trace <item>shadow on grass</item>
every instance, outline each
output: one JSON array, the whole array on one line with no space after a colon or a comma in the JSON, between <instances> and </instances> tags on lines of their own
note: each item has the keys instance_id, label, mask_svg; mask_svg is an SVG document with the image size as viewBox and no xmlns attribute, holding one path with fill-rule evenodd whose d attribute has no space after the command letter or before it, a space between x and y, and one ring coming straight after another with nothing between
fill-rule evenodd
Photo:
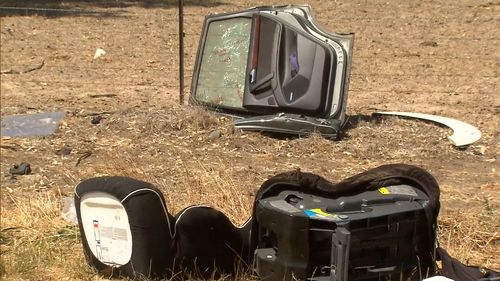
<instances>
[{"instance_id":1,"label":"shadow on grass","mask_svg":"<svg viewBox=\"0 0 500 281\"><path fill-rule=\"evenodd\" d=\"M32 16L57 17L78 16L101 17L114 17L125 16L126 11L122 10L114 11L104 11L100 9L137 7L146 8L175 8L179 5L177 0L127 0L123 1L119 0L50 0L41 1L31 0L26 1L12 0L0 0L0 16ZM213 7L227 4L218 0L184 0L184 6L192 6Z\"/></svg>"},{"instance_id":2,"label":"shadow on grass","mask_svg":"<svg viewBox=\"0 0 500 281\"><path fill-rule=\"evenodd\" d=\"M348 116L348 119L344 127L344 131L346 131L357 128L361 122L365 122L378 124L382 121L383 117L381 116L368 115L364 115L360 114L362 115L354 115Z\"/></svg>"}]
</instances>

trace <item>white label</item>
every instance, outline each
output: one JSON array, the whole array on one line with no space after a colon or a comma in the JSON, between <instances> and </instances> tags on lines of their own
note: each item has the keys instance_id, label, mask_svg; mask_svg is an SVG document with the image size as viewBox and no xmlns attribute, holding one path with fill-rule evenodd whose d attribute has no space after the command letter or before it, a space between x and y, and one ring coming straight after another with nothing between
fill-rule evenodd
<instances>
[{"instance_id":1,"label":"white label","mask_svg":"<svg viewBox=\"0 0 500 281\"><path fill-rule=\"evenodd\" d=\"M129 262L132 252L132 238L127 214L121 202L114 197L108 194L100 192L86 194L82 199L81 204L81 213L83 226L88 245L92 252L99 261L112 266L120 266Z\"/></svg>"}]
</instances>

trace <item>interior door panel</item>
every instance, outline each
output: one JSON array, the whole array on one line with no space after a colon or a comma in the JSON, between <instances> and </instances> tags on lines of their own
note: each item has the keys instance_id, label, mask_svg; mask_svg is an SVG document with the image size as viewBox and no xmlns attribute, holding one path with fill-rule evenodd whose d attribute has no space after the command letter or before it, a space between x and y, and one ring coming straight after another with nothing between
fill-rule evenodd
<instances>
[{"instance_id":1,"label":"interior door panel","mask_svg":"<svg viewBox=\"0 0 500 281\"><path fill-rule=\"evenodd\" d=\"M234 13L207 16L205 21L196 60L191 91L191 103L201 104L209 108L239 117L260 116L273 122L262 122L259 118L253 117L245 122L245 128L252 128L252 123L269 124L269 130L289 132L301 127L304 122L313 122L304 127L306 132L335 124L334 131L339 131L345 121L345 117L352 50L353 36L326 32L316 24L309 6L281 6L277 7L259 7ZM292 122L297 124L288 128L275 128ZM281 114L286 114L286 118L275 118ZM261 126L254 126L259 130L267 130ZM300 116L312 117L305 119Z\"/></svg>"}]
</instances>

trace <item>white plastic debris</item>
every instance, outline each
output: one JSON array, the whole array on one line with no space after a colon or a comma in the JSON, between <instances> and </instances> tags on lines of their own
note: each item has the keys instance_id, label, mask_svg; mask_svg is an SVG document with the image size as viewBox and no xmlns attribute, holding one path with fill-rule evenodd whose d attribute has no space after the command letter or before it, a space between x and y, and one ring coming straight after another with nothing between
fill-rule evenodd
<instances>
[{"instance_id":1,"label":"white plastic debris","mask_svg":"<svg viewBox=\"0 0 500 281\"><path fill-rule=\"evenodd\" d=\"M431 121L447 126L453 130L453 134L447 138L456 146L463 146L468 145L475 142L481 138L481 132L475 127L469 124L462 121L451 118L434 115L418 113L406 112L377 112L373 114L384 115L390 115L408 117Z\"/></svg>"},{"instance_id":2,"label":"white plastic debris","mask_svg":"<svg viewBox=\"0 0 500 281\"><path fill-rule=\"evenodd\" d=\"M1 137L21 137L44 136L50 135L55 133L59 127L60 124L65 116L65 112L41 112L43 113L4 116L0 122L1 126L0 133Z\"/></svg>"},{"instance_id":3,"label":"white plastic debris","mask_svg":"<svg viewBox=\"0 0 500 281\"><path fill-rule=\"evenodd\" d=\"M75 205L74 204L74 199L71 197L64 197L63 199L62 197L63 208L61 212L61 217L68 222L69 222L76 225L78 223Z\"/></svg>"},{"instance_id":4,"label":"white plastic debris","mask_svg":"<svg viewBox=\"0 0 500 281\"><path fill-rule=\"evenodd\" d=\"M106 55L106 51L100 48L97 48L94 56L94 59L97 59Z\"/></svg>"}]
</instances>

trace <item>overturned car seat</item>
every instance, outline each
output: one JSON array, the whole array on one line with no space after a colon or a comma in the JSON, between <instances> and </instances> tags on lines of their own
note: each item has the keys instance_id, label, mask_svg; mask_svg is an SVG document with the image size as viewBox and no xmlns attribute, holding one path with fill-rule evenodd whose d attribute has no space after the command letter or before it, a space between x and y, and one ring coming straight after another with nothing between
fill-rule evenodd
<instances>
[{"instance_id":1,"label":"overturned car seat","mask_svg":"<svg viewBox=\"0 0 500 281\"><path fill-rule=\"evenodd\" d=\"M327 281L370 280L421 280L436 273L436 259L443 261L442 274L457 281L497 280L499 273L490 270L467 267L451 257L442 249L436 254L436 232L439 209L439 187L433 176L419 167L401 164L390 164L369 170L334 184L315 174L294 171L276 175L263 183L256 194L252 216L241 228L235 227L223 213L208 206L198 205L187 207L174 216L170 215L161 192L149 183L125 177L101 177L84 180L75 189L75 203L84 251L89 263L103 274L130 277L170 277L179 272L211 279L221 273L232 274L251 265L261 280L304 280Z\"/></svg>"},{"instance_id":2,"label":"overturned car seat","mask_svg":"<svg viewBox=\"0 0 500 281\"><path fill-rule=\"evenodd\" d=\"M122 276L134 278L172 276L175 272L185 271L201 276L211 276L214 272L227 273L233 272L237 257L248 257L248 232L249 222L242 228L235 227L223 213L206 206L191 206L180 212L174 217L169 213L162 193L151 184L130 178L113 176L92 178L80 183L75 190L75 204L85 256L90 264L103 274L109 276Z\"/></svg>"},{"instance_id":3,"label":"overturned car seat","mask_svg":"<svg viewBox=\"0 0 500 281\"><path fill-rule=\"evenodd\" d=\"M439 209L439 187L433 177L423 169L413 166L399 164L381 166L334 184L317 175L296 171L277 175L264 183L256 196L252 232L252 246L255 250L255 261L257 274L264 280L329 280L336 281L359 280L410 280L421 280L421 272L433 275L435 268L436 220Z\"/></svg>"}]
</instances>

